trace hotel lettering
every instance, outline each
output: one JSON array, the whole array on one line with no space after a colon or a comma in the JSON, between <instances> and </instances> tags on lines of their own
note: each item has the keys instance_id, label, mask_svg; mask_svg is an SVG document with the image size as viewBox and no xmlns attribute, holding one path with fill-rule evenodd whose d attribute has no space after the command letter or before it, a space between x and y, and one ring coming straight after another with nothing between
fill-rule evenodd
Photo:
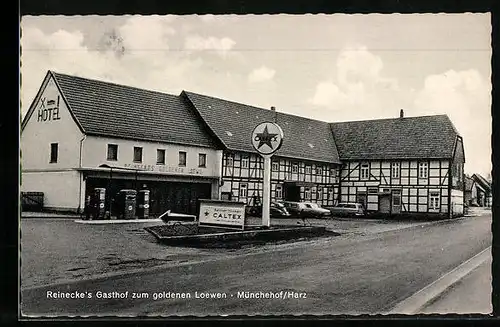
<instances>
[{"instance_id":1,"label":"hotel lettering","mask_svg":"<svg viewBox=\"0 0 500 327\"><path fill-rule=\"evenodd\" d=\"M37 121L40 122L44 122L48 121L59 120L60 119L59 112L59 106L60 96L58 96L57 101L55 100L47 100L47 98L41 98L41 102L40 107L38 110L37 117Z\"/></svg>"}]
</instances>

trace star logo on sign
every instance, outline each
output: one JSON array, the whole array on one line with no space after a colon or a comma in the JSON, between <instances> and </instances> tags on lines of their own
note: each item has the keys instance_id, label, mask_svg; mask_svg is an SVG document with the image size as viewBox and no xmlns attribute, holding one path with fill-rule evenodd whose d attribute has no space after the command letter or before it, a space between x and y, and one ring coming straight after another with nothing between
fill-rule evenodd
<instances>
[{"instance_id":1,"label":"star logo on sign","mask_svg":"<svg viewBox=\"0 0 500 327\"><path fill-rule=\"evenodd\" d=\"M265 144L269 146L272 150L273 148L271 141L276 141L276 137L278 134L273 133L269 133L268 130L267 126L265 126L264 130L262 133L258 133L255 138L255 140L259 142L259 145L257 147L259 150L261 146Z\"/></svg>"}]
</instances>

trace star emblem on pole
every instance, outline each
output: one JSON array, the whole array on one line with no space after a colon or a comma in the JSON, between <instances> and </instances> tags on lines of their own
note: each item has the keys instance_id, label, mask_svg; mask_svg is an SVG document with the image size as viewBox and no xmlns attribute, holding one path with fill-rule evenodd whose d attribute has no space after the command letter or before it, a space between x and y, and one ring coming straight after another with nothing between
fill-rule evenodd
<instances>
[{"instance_id":1,"label":"star emblem on pole","mask_svg":"<svg viewBox=\"0 0 500 327\"><path fill-rule=\"evenodd\" d=\"M273 148L271 141L275 140L275 139L278 134L273 133L269 133L268 130L267 126L265 126L264 130L262 133L258 133L257 135L257 139L259 142L259 144L257 148L260 149L261 146L265 144L269 146L272 150Z\"/></svg>"}]
</instances>

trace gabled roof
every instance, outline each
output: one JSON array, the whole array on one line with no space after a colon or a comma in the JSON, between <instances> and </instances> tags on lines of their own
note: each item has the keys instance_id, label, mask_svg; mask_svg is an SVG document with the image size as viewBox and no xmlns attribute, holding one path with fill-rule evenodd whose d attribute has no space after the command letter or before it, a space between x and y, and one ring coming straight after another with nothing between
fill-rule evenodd
<instances>
[{"instance_id":1,"label":"gabled roof","mask_svg":"<svg viewBox=\"0 0 500 327\"><path fill-rule=\"evenodd\" d=\"M190 92L183 91L184 95L188 98L208 126L228 149L234 151L256 152L251 143L251 135L254 128L260 123L268 121L275 122L282 128L284 135L283 145L276 155L286 157L334 163L339 163L338 152L328 123L297 116L269 110Z\"/></svg>"},{"instance_id":2,"label":"gabled roof","mask_svg":"<svg viewBox=\"0 0 500 327\"><path fill-rule=\"evenodd\" d=\"M76 119L81 125L86 134L161 142L167 142L199 146L214 147L216 144L188 103L178 96L90 79L63 74L51 72Z\"/></svg>"},{"instance_id":3,"label":"gabled roof","mask_svg":"<svg viewBox=\"0 0 500 327\"><path fill-rule=\"evenodd\" d=\"M472 189L474 182L473 178L466 176L465 177L465 191L472 191Z\"/></svg>"},{"instance_id":4,"label":"gabled roof","mask_svg":"<svg viewBox=\"0 0 500 327\"><path fill-rule=\"evenodd\" d=\"M332 129L339 154L341 160L399 159L442 158L452 158L458 133L447 115L434 115L430 116L411 117L331 123Z\"/></svg>"},{"instance_id":5,"label":"gabled roof","mask_svg":"<svg viewBox=\"0 0 500 327\"><path fill-rule=\"evenodd\" d=\"M472 177L485 191L490 192L491 190L491 185L482 175L478 174L473 174Z\"/></svg>"}]
</instances>

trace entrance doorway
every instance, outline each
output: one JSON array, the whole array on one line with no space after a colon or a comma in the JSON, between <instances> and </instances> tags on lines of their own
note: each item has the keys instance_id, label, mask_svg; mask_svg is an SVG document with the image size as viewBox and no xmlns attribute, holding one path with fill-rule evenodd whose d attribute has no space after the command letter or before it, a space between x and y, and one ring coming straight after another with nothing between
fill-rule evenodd
<instances>
[{"instance_id":1,"label":"entrance doorway","mask_svg":"<svg viewBox=\"0 0 500 327\"><path fill-rule=\"evenodd\" d=\"M390 194L383 194L379 196L379 212L381 213L385 213L390 214L391 204L391 198Z\"/></svg>"},{"instance_id":2,"label":"entrance doorway","mask_svg":"<svg viewBox=\"0 0 500 327\"><path fill-rule=\"evenodd\" d=\"M366 212L367 204L367 193L365 192L358 192L356 196L356 202L359 203L363 205L363 208Z\"/></svg>"},{"instance_id":3,"label":"entrance doorway","mask_svg":"<svg viewBox=\"0 0 500 327\"><path fill-rule=\"evenodd\" d=\"M401 213L401 190L392 190L392 212L393 214L397 214Z\"/></svg>"},{"instance_id":4,"label":"entrance doorway","mask_svg":"<svg viewBox=\"0 0 500 327\"><path fill-rule=\"evenodd\" d=\"M284 187L284 197L286 201L299 202L300 202L300 186L289 184L285 184Z\"/></svg>"}]
</instances>

